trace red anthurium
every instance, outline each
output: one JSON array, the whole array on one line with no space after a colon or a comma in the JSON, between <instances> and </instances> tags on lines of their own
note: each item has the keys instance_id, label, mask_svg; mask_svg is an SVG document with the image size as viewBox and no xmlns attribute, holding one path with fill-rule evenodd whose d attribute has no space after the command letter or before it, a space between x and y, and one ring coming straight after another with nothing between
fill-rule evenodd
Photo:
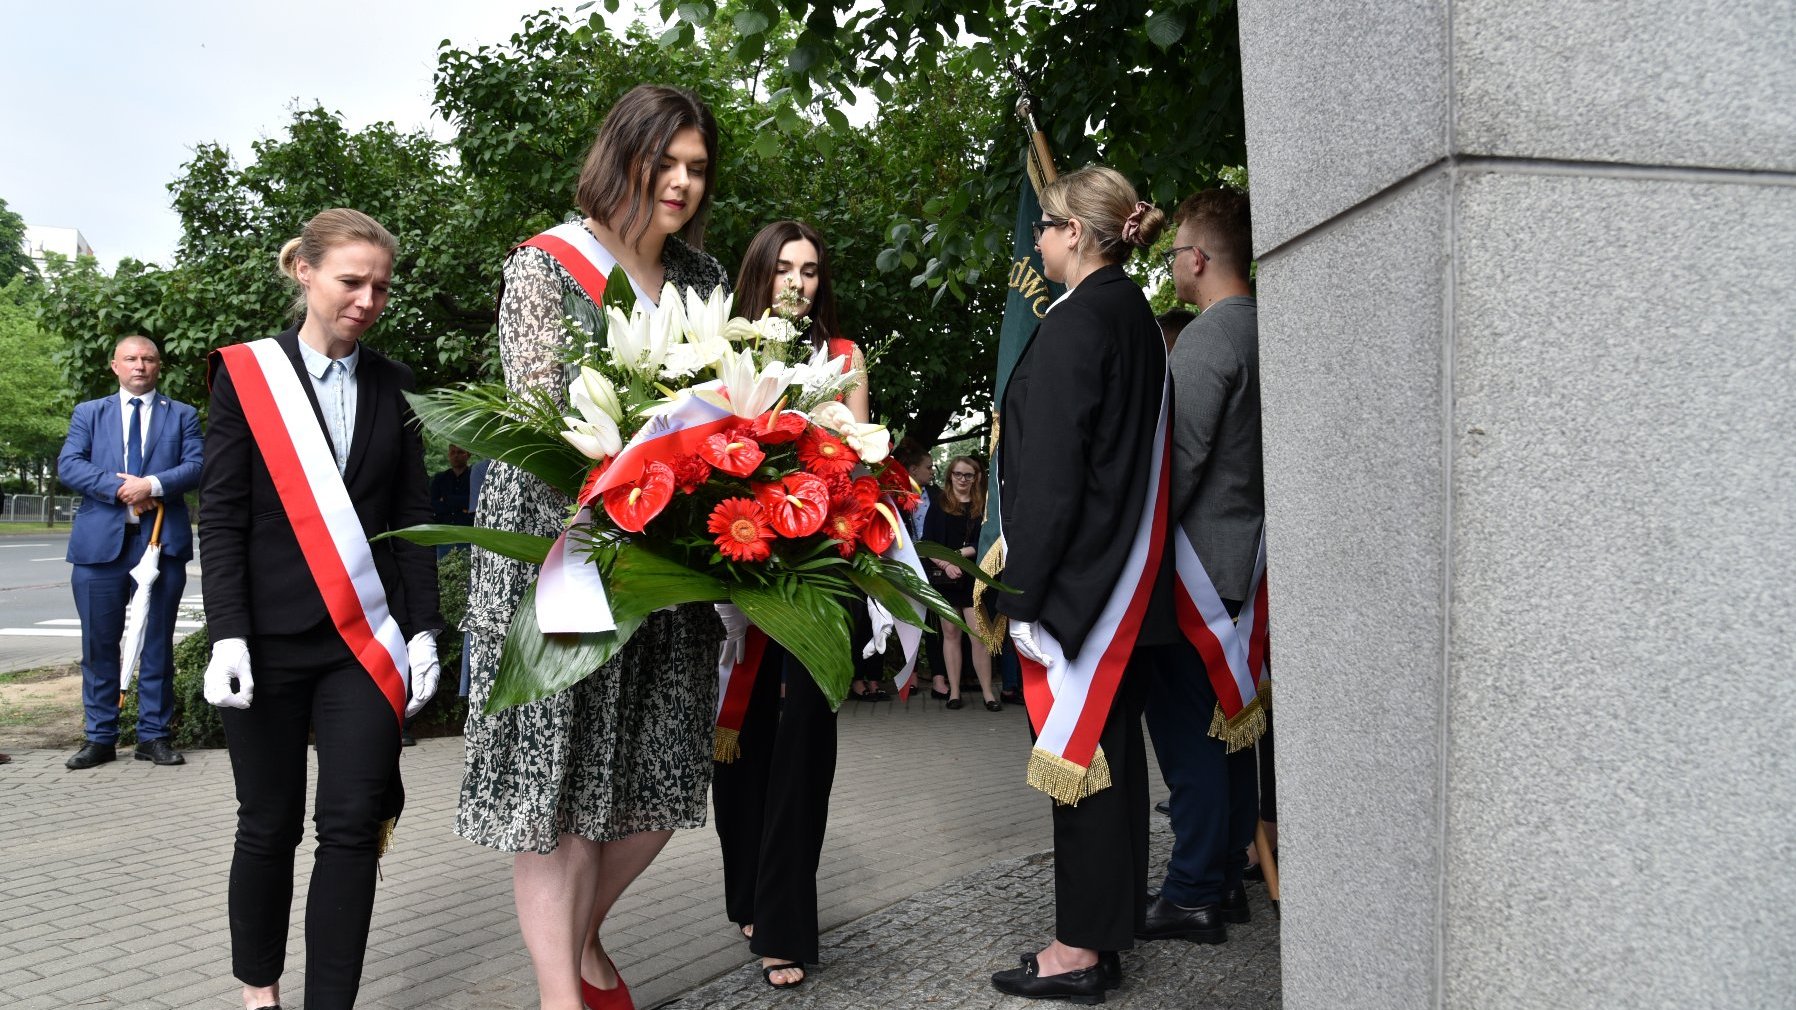
<instances>
[{"instance_id":1,"label":"red anthurium","mask_svg":"<svg viewBox=\"0 0 1796 1010\"><path fill-rule=\"evenodd\" d=\"M804 415L798 413L769 411L758 418L753 432L755 439L764 444L782 444L798 438L811 424Z\"/></svg>"},{"instance_id":2,"label":"red anthurium","mask_svg":"<svg viewBox=\"0 0 1796 1010\"><path fill-rule=\"evenodd\" d=\"M715 434L705 439L698 448L697 454L706 463L737 477L745 477L752 473L766 456L755 440L738 431Z\"/></svg>"},{"instance_id":3,"label":"red anthurium","mask_svg":"<svg viewBox=\"0 0 1796 1010\"><path fill-rule=\"evenodd\" d=\"M647 523L662 511L671 499L674 488L674 472L667 464L659 461L647 463L637 481L612 488L603 493L605 510L616 525L627 531L642 532Z\"/></svg>"},{"instance_id":4,"label":"red anthurium","mask_svg":"<svg viewBox=\"0 0 1796 1010\"><path fill-rule=\"evenodd\" d=\"M858 455L840 439L817 426L809 426L799 438L797 451L800 461L806 469L818 474L850 472L859 459Z\"/></svg>"},{"instance_id":5,"label":"red anthurium","mask_svg":"<svg viewBox=\"0 0 1796 1010\"><path fill-rule=\"evenodd\" d=\"M695 453L676 459L672 467L677 488L683 493L691 494L710 477L713 466Z\"/></svg>"},{"instance_id":6,"label":"red anthurium","mask_svg":"<svg viewBox=\"0 0 1796 1010\"><path fill-rule=\"evenodd\" d=\"M584 505L589 504L598 497L597 484L611 462L612 457L591 468L576 498L577 504Z\"/></svg>"},{"instance_id":7,"label":"red anthurium","mask_svg":"<svg viewBox=\"0 0 1796 1010\"><path fill-rule=\"evenodd\" d=\"M753 485L755 498L765 511L774 530L784 537L797 538L815 533L822 525L829 511L830 501L828 487L823 480L811 474L799 473L784 477L780 482Z\"/></svg>"},{"instance_id":8,"label":"red anthurium","mask_svg":"<svg viewBox=\"0 0 1796 1010\"><path fill-rule=\"evenodd\" d=\"M872 509L879 497L879 489L877 483L872 477L862 476L849 481L844 477L839 493L832 493L832 504L846 505L852 502L852 508L858 513L863 513ZM832 491L836 491L836 485L832 484Z\"/></svg>"},{"instance_id":9,"label":"red anthurium","mask_svg":"<svg viewBox=\"0 0 1796 1010\"><path fill-rule=\"evenodd\" d=\"M825 521L822 529L823 533L838 542L838 550L843 557L852 557L865 524L865 512L858 508L851 499L845 507L834 506Z\"/></svg>"},{"instance_id":10,"label":"red anthurium","mask_svg":"<svg viewBox=\"0 0 1796 1010\"><path fill-rule=\"evenodd\" d=\"M737 497L726 499L718 504L708 518L707 529L716 535L714 541L722 554L734 561L765 561L771 554L770 542L775 537L761 506L751 499Z\"/></svg>"},{"instance_id":11,"label":"red anthurium","mask_svg":"<svg viewBox=\"0 0 1796 1010\"><path fill-rule=\"evenodd\" d=\"M899 508L907 512L914 510L920 502L919 490L908 470L893 458L888 457L878 475L878 487L892 495Z\"/></svg>"},{"instance_id":12,"label":"red anthurium","mask_svg":"<svg viewBox=\"0 0 1796 1010\"><path fill-rule=\"evenodd\" d=\"M888 509L877 508L867 513L861 532L861 541L875 554L882 554L890 548L896 536L896 530Z\"/></svg>"}]
</instances>

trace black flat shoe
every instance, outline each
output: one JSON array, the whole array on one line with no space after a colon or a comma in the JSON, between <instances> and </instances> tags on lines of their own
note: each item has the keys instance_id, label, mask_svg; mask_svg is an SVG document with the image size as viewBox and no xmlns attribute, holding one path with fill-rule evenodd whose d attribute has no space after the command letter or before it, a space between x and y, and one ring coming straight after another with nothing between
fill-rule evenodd
<instances>
[{"instance_id":1,"label":"black flat shoe","mask_svg":"<svg viewBox=\"0 0 1796 1010\"><path fill-rule=\"evenodd\" d=\"M1115 951L1100 951L1098 967L1103 972L1103 986L1106 991L1113 991L1121 988L1123 978L1120 954ZM1028 966L1036 962L1037 955L1031 952L1018 955L1021 965Z\"/></svg>"},{"instance_id":2,"label":"black flat shoe","mask_svg":"<svg viewBox=\"0 0 1796 1010\"><path fill-rule=\"evenodd\" d=\"M1220 903L1186 908L1155 893L1148 903L1144 925L1134 933L1139 938L1145 940L1178 939L1207 944L1221 944L1227 941L1227 931Z\"/></svg>"},{"instance_id":3,"label":"black flat shoe","mask_svg":"<svg viewBox=\"0 0 1796 1010\"><path fill-rule=\"evenodd\" d=\"M167 739L159 739L140 742L135 747L135 760L146 760L160 766L176 766L186 764L183 755L174 749Z\"/></svg>"},{"instance_id":4,"label":"black flat shoe","mask_svg":"<svg viewBox=\"0 0 1796 1010\"><path fill-rule=\"evenodd\" d=\"M1226 923L1245 924L1251 921L1251 911L1244 886L1238 885L1231 888L1226 888L1220 905L1221 916Z\"/></svg>"},{"instance_id":5,"label":"black flat shoe","mask_svg":"<svg viewBox=\"0 0 1796 1010\"><path fill-rule=\"evenodd\" d=\"M948 692L935 690L932 686L930 693L930 698L937 700L947 700L950 696Z\"/></svg>"},{"instance_id":6,"label":"black flat shoe","mask_svg":"<svg viewBox=\"0 0 1796 1010\"><path fill-rule=\"evenodd\" d=\"M992 985L1002 993L1029 999L1063 999L1079 1005L1097 1005L1105 1002L1106 981L1102 963L1085 968L1050 976L1039 976L1039 964L1034 955L1027 955L1021 967L998 972L992 976Z\"/></svg>"},{"instance_id":7,"label":"black flat shoe","mask_svg":"<svg viewBox=\"0 0 1796 1010\"><path fill-rule=\"evenodd\" d=\"M77 752L65 761L65 767L71 770L83 770L116 760L116 747L112 744L102 744L88 741Z\"/></svg>"},{"instance_id":8,"label":"black flat shoe","mask_svg":"<svg viewBox=\"0 0 1796 1010\"><path fill-rule=\"evenodd\" d=\"M960 710L963 706L963 701L959 698L950 698L947 702L945 708L952 710Z\"/></svg>"},{"instance_id":9,"label":"black flat shoe","mask_svg":"<svg viewBox=\"0 0 1796 1010\"><path fill-rule=\"evenodd\" d=\"M1153 808L1156 813L1170 817L1171 810L1169 801L1159 801Z\"/></svg>"},{"instance_id":10,"label":"black flat shoe","mask_svg":"<svg viewBox=\"0 0 1796 1010\"><path fill-rule=\"evenodd\" d=\"M999 712L1003 710L1003 706L1000 702L993 700L984 701L985 708L990 712Z\"/></svg>"},{"instance_id":11,"label":"black flat shoe","mask_svg":"<svg viewBox=\"0 0 1796 1010\"><path fill-rule=\"evenodd\" d=\"M889 701L891 698L891 694L883 689L877 689L863 695L862 700L875 703Z\"/></svg>"}]
</instances>

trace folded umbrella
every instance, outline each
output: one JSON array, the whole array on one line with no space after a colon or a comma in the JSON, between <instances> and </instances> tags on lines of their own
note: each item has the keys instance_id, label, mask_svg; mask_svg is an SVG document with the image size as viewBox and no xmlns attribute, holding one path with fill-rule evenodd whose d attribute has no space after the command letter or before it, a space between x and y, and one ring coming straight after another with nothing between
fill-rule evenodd
<instances>
[{"instance_id":1,"label":"folded umbrella","mask_svg":"<svg viewBox=\"0 0 1796 1010\"><path fill-rule=\"evenodd\" d=\"M134 679L141 655L152 586L160 574L161 534L165 508L159 500L156 505L156 516L149 543L142 557L130 571L136 586L127 607L125 624L120 647L121 678L120 699L121 707Z\"/></svg>"}]
</instances>

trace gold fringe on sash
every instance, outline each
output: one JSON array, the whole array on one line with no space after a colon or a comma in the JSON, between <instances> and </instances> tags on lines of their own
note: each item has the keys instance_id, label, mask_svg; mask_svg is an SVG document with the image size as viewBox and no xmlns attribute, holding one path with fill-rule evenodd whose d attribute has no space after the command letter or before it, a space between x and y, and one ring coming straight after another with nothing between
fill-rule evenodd
<instances>
[{"instance_id":1,"label":"gold fringe on sash","mask_svg":"<svg viewBox=\"0 0 1796 1010\"><path fill-rule=\"evenodd\" d=\"M720 763L731 763L740 758L741 754L738 730L725 727L715 727L713 760Z\"/></svg>"},{"instance_id":2,"label":"gold fringe on sash","mask_svg":"<svg viewBox=\"0 0 1796 1010\"><path fill-rule=\"evenodd\" d=\"M1036 747L1031 753L1027 773L1027 785L1049 794L1057 803L1076 806L1078 802L1113 784L1106 756L1100 747L1095 753L1089 768L1082 768L1069 760Z\"/></svg>"},{"instance_id":3,"label":"gold fringe on sash","mask_svg":"<svg viewBox=\"0 0 1796 1010\"><path fill-rule=\"evenodd\" d=\"M996 592L983 582L975 581L973 595L975 621L972 629L975 635L985 646L988 652L995 655L1001 652L1008 641L1008 618L1002 614L997 614L989 620L983 602L986 593ZM1004 541L1001 536L993 544L980 563L980 569L990 576L997 577L1002 570L1004 562Z\"/></svg>"},{"instance_id":4,"label":"gold fringe on sash","mask_svg":"<svg viewBox=\"0 0 1796 1010\"><path fill-rule=\"evenodd\" d=\"M1226 753L1233 753L1254 745L1267 729L1268 685L1232 719L1225 719L1219 703L1214 709L1208 735L1221 740L1226 744Z\"/></svg>"},{"instance_id":5,"label":"gold fringe on sash","mask_svg":"<svg viewBox=\"0 0 1796 1010\"><path fill-rule=\"evenodd\" d=\"M377 859L387 854L396 826L396 817L383 820L379 827L377 837Z\"/></svg>"}]
</instances>

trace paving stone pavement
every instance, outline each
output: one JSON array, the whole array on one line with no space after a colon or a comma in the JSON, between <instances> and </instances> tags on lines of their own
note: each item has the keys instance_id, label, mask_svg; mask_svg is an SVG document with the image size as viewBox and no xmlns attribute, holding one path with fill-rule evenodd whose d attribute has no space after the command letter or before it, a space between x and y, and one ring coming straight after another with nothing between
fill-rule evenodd
<instances>
[{"instance_id":1,"label":"paving stone pavement","mask_svg":"<svg viewBox=\"0 0 1796 1010\"><path fill-rule=\"evenodd\" d=\"M679 832L607 919L605 941L642 1007L985 1007L1030 1005L990 991L986 976L1039 946L1052 919L1049 802L1022 782L1028 738L1022 708L948 710L915 696L908 704L846 704L840 720L840 759L819 886L825 965L799 990L776 993L764 985L736 928L723 916L718 848L711 828ZM0 769L0 1010L99 1008L226 1010L239 1005L230 972L225 897L234 815L229 762L223 751L190 752L186 767L160 768L130 758L83 773L63 769L64 751L21 752ZM359 1007L520 1010L537 1006L532 973L518 933L510 892L510 856L464 842L451 831L462 757L461 738L426 739L405 753L408 806L382 870ZM1159 942L1126 955L1127 986L1110 1000L1126 1008L1278 1007L1277 930L1259 891L1255 920L1221 948ZM289 1010L303 1005L303 898L311 864L310 838L301 847L284 991ZM1154 859L1162 867L1170 840L1157 816Z\"/></svg>"}]
</instances>

